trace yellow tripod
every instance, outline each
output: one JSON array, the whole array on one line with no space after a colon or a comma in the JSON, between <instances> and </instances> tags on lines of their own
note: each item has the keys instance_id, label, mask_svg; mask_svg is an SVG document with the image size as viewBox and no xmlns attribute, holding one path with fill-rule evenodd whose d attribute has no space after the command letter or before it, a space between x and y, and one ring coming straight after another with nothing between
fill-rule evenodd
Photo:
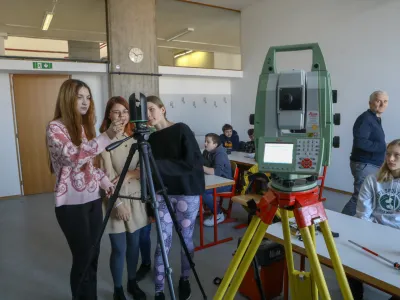
<instances>
[{"instance_id":1,"label":"yellow tripod","mask_svg":"<svg viewBox=\"0 0 400 300\"><path fill-rule=\"evenodd\" d=\"M318 186L310 190L299 192L283 192L277 191L272 188L263 196L257 206L257 215L253 217L251 222L233 258L213 299L218 300L222 299L227 300L233 299L257 251L262 240L278 209L281 214L282 225L291 299L310 300L317 300L319 294L323 300L331 300L328 289L315 248L315 224L319 224L321 228L339 285L343 296L345 300L353 299L349 285L329 227L325 211L318 193ZM311 268L311 272L298 271L294 269L288 213L288 208L292 209L302 237Z\"/></svg>"}]
</instances>

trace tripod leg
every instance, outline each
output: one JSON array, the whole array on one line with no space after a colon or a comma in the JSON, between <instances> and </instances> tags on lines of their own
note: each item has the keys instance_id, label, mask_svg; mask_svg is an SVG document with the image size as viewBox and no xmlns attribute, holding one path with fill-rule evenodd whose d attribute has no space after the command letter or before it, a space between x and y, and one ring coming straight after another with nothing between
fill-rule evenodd
<instances>
[{"instance_id":1,"label":"tripod leg","mask_svg":"<svg viewBox=\"0 0 400 300\"><path fill-rule=\"evenodd\" d=\"M294 292L295 291L294 284L294 278L293 273L295 269L294 266L294 262L292 254L292 250L291 237L289 224L288 211L285 209L280 209L281 218L284 241L285 254L287 267L287 271L289 284L289 288L292 300L293 299L295 299Z\"/></svg>"},{"instance_id":2,"label":"tripod leg","mask_svg":"<svg viewBox=\"0 0 400 300\"><path fill-rule=\"evenodd\" d=\"M148 153L146 146L146 144L141 144L143 152L143 158L145 166L145 171L149 185L150 193L154 209L154 216L155 214L157 232L158 242L160 246L165 270L165 273L168 280L169 289L170 291L171 299L175 300L175 294L172 279L172 270L170 267L165 247L164 239L162 234L162 230L159 215L158 206L158 202L156 198L156 194L153 182Z\"/></svg>"},{"instance_id":3,"label":"tripod leg","mask_svg":"<svg viewBox=\"0 0 400 300\"><path fill-rule=\"evenodd\" d=\"M260 276L259 267L258 261L256 255L253 260L253 266L255 274L256 282L258 289L259 289L260 297L262 300L266 300L266 299L262 285L262 281Z\"/></svg>"},{"instance_id":4,"label":"tripod leg","mask_svg":"<svg viewBox=\"0 0 400 300\"><path fill-rule=\"evenodd\" d=\"M321 266L319 262L313 242L311 236L308 226L300 229L301 235L303 240L307 255L310 262L313 278L316 282L319 291L323 300L329 300L331 299Z\"/></svg>"},{"instance_id":5,"label":"tripod leg","mask_svg":"<svg viewBox=\"0 0 400 300\"><path fill-rule=\"evenodd\" d=\"M159 171L154 158L151 151L150 145L146 144L149 148L146 148L146 153L148 150L148 159L150 160L154 170L157 180L161 186L162 190L162 195L163 197L169 212L174 225L175 230L177 233L180 241L181 247L182 247L186 257L188 260L194 275L202 294L204 299L207 298L203 287L201 284L199 277L196 271L194 262L193 262L191 254L190 254L182 235L181 228L177 221L176 216L174 212L170 202L164 185Z\"/></svg>"},{"instance_id":6,"label":"tripod leg","mask_svg":"<svg viewBox=\"0 0 400 300\"><path fill-rule=\"evenodd\" d=\"M123 168L121 173L113 195L109 198L107 210L104 216L102 225L99 233L94 244L93 244L89 254L89 258L82 273L76 290L74 299L79 299L81 291L82 284L84 280L92 262L97 248L101 241L101 239L106 228L107 224L115 203L119 195L119 192L121 188L127 173L133 157L138 147L136 143L133 143L131 147Z\"/></svg>"},{"instance_id":7,"label":"tripod leg","mask_svg":"<svg viewBox=\"0 0 400 300\"><path fill-rule=\"evenodd\" d=\"M345 300L351 299L352 300L353 298L344 269L339 256L337 250L327 219L326 221L321 222L320 225L330 257L335 271L340 288L343 296Z\"/></svg>"},{"instance_id":8,"label":"tripod leg","mask_svg":"<svg viewBox=\"0 0 400 300\"><path fill-rule=\"evenodd\" d=\"M318 289L315 280L312 280L312 294L313 300L318 300ZM315 225L311 225L310 227L310 231L314 247L315 248L316 246L315 233Z\"/></svg>"},{"instance_id":9,"label":"tripod leg","mask_svg":"<svg viewBox=\"0 0 400 300\"><path fill-rule=\"evenodd\" d=\"M269 225L261 221L255 234L239 267L236 273L236 275L227 291L225 299L234 299L234 298L241 283L259 247Z\"/></svg>"},{"instance_id":10,"label":"tripod leg","mask_svg":"<svg viewBox=\"0 0 400 300\"><path fill-rule=\"evenodd\" d=\"M258 217L254 216L251 221L232 260L227 270L224 275L223 279L214 297L214 300L224 299L224 295L242 259L245 254L249 244L261 221Z\"/></svg>"}]
</instances>

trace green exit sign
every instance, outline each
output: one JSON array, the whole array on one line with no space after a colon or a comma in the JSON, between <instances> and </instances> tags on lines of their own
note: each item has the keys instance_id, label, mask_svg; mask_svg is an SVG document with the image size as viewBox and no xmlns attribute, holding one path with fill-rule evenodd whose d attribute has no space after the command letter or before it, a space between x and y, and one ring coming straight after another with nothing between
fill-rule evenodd
<instances>
[{"instance_id":1,"label":"green exit sign","mask_svg":"<svg viewBox=\"0 0 400 300\"><path fill-rule=\"evenodd\" d=\"M46 62L33 62L33 69L52 69L53 67L52 63Z\"/></svg>"}]
</instances>

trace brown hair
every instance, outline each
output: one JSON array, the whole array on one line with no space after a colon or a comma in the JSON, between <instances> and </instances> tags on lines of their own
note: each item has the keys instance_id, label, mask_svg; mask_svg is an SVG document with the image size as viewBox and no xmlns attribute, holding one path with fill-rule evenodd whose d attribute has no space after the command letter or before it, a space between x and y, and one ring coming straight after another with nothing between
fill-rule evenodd
<instances>
[{"instance_id":1,"label":"brown hair","mask_svg":"<svg viewBox=\"0 0 400 300\"><path fill-rule=\"evenodd\" d=\"M219 147L220 143L221 145L220 138L217 134L213 133L209 133L204 137L208 138L206 137L210 137L213 142L214 143L218 145Z\"/></svg>"},{"instance_id":2,"label":"brown hair","mask_svg":"<svg viewBox=\"0 0 400 300\"><path fill-rule=\"evenodd\" d=\"M82 126L83 126L86 137L89 141L96 137L95 124L95 107L91 91L88 85L80 80L72 79L68 79L61 85L57 99L53 120L58 120L59 118L67 129L73 144L77 146L80 146L82 142ZM82 116L76 106L79 90L84 87L89 90L90 102L89 108L86 114ZM49 163L51 172L54 173L49 154Z\"/></svg>"},{"instance_id":3,"label":"brown hair","mask_svg":"<svg viewBox=\"0 0 400 300\"><path fill-rule=\"evenodd\" d=\"M147 102L153 103L155 105L161 109L162 108L164 108L166 110L164 103L162 101L159 97L152 95L154 96L148 96L147 98ZM164 116L166 120L166 111L165 110Z\"/></svg>"},{"instance_id":4,"label":"brown hair","mask_svg":"<svg viewBox=\"0 0 400 300\"><path fill-rule=\"evenodd\" d=\"M109 116L111 110L115 104L119 104L123 106L129 111L129 105L127 101L127 100L120 96L116 96L111 98L110 98L107 103L103 120L99 130L102 133L106 131L109 127L111 123ZM125 127L124 131L128 136L132 136L133 130L132 132L133 123L128 122Z\"/></svg>"},{"instance_id":5,"label":"brown hair","mask_svg":"<svg viewBox=\"0 0 400 300\"><path fill-rule=\"evenodd\" d=\"M385 182L390 181L394 179L393 175L387 164L387 161L386 158L378 173L377 177L377 181L380 182ZM396 146L400 146L400 139L396 139L389 143L386 149L387 150L391 147Z\"/></svg>"},{"instance_id":6,"label":"brown hair","mask_svg":"<svg viewBox=\"0 0 400 300\"><path fill-rule=\"evenodd\" d=\"M53 120L61 119L62 122L67 129L72 141L74 145L79 146L82 142L82 126L84 127L84 131L87 138L89 140L93 139L96 135L95 128L95 107L91 91L87 84L79 80L73 79L69 79L64 82L60 88L58 96ZM77 97L79 90L84 87L84 88L88 89L90 97L90 105L87 113L82 116L76 108Z\"/></svg>"},{"instance_id":7,"label":"brown hair","mask_svg":"<svg viewBox=\"0 0 400 300\"><path fill-rule=\"evenodd\" d=\"M223 133L227 130L233 130L233 127L229 124L225 124L222 128Z\"/></svg>"}]
</instances>

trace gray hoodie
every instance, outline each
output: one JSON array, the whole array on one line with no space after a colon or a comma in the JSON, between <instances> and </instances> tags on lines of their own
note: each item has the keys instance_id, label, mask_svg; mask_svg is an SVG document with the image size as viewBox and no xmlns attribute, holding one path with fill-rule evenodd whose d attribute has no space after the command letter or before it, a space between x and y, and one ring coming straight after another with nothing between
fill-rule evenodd
<instances>
[{"instance_id":1,"label":"gray hoodie","mask_svg":"<svg viewBox=\"0 0 400 300\"><path fill-rule=\"evenodd\" d=\"M203 151L204 165L215 169L214 172L215 175L230 179L233 179L232 175L232 171L229 159L225 148L221 145L216 148L213 151L209 152L206 150Z\"/></svg>"},{"instance_id":2,"label":"gray hoodie","mask_svg":"<svg viewBox=\"0 0 400 300\"><path fill-rule=\"evenodd\" d=\"M386 182L377 182L377 174L371 174L365 178L359 193L356 212L356 217L384 225L400 229L400 179L397 179Z\"/></svg>"}]
</instances>

